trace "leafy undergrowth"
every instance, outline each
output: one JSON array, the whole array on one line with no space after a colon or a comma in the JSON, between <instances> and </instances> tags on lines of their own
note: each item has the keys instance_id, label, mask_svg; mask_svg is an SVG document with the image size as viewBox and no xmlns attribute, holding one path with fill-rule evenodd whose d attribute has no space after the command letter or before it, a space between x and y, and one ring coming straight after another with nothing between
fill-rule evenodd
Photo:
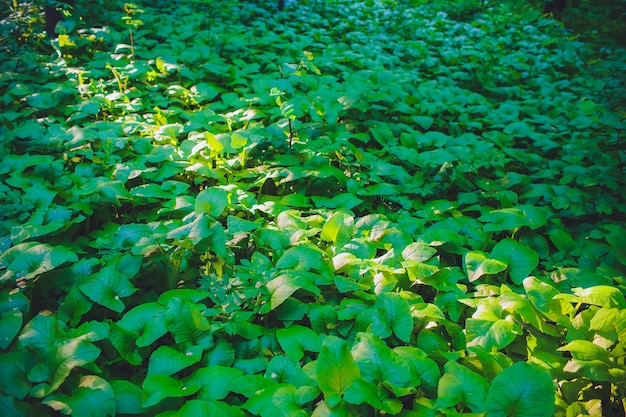
<instances>
[{"instance_id":1,"label":"leafy undergrowth","mask_svg":"<svg viewBox=\"0 0 626 417\"><path fill-rule=\"evenodd\" d=\"M41 38L41 22L13 14L5 19L2 30L29 31L30 36L14 36L13 55L0 59L2 89L0 191L0 407L2 416L66 415L227 416L563 416L623 414L626 391L626 244L624 188L623 111L616 107L624 76L624 50L605 48L590 65L583 45L563 39L554 21L503 5L478 8L483 2L301 1L278 13L273 2L158 2L135 7L92 1L80 21L65 23L53 45Z\"/></svg>"}]
</instances>

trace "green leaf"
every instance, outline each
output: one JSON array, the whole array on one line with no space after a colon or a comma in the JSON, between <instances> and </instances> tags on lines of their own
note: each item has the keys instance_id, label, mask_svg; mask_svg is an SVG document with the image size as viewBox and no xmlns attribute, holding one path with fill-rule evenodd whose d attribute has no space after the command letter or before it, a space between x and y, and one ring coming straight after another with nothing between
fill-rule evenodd
<instances>
[{"instance_id":1,"label":"green leaf","mask_svg":"<svg viewBox=\"0 0 626 417\"><path fill-rule=\"evenodd\" d=\"M348 214L340 212L337 212L328 219L322 228L321 233L321 239L340 247L352 239L352 237L354 230L354 218Z\"/></svg>"},{"instance_id":2,"label":"green leaf","mask_svg":"<svg viewBox=\"0 0 626 417\"><path fill-rule=\"evenodd\" d=\"M17 307L12 308L14 309L2 311L0 314L0 349L6 349L11 343L22 327L23 321L23 316L22 311Z\"/></svg>"},{"instance_id":3,"label":"green leaf","mask_svg":"<svg viewBox=\"0 0 626 417\"><path fill-rule=\"evenodd\" d=\"M147 411L141 406L143 393L140 387L128 381L122 380L115 380L110 381L110 385L113 390L115 397L115 409L117 414L143 414Z\"/></svg>"},{"instance_id":4,"label":"green leaf","mask_svg":"<svg viewBox=\"0 0 626 417\"><path fill-rule=\"evenodd\" d=\"M10 248L0 255L0 270L4 268L7 270L0 278L0 283L10 279L18 279L28 280L58 267L68 262L74 263L78 261L78 256L71 249L61 246L53 246L36 242L29 242L16 245Z\"/></svg>"},{"instance_id":5,"label":"green leaf","mask_svg":"<svg viewBox=\"0 0 626 417\"><path fill-rule=\"evenodd\" d=\"M141 347L149 346L168 332L165 318L166 308L160 304L154 303L144 303L128 311L117 324L122 328L134 334L136 338L136 346Z\"/></svg>"},{"instance_id":6,"label":"green leaf","mask_svg":"<svg viewBox=\"0 0 626 417\"><path fill-rule=\"evenodd\" d=\"M202 400L210 401L223 399L232 391L240 377L244 374L241 370L232 367L216 366L212 365L197 370L185 380L187 385L199 386L198 398Z\"/></svg>"},{"instance_id":7,"label":"green leaf","mask_svg":"<svg viewBox=\"0 0 626 417\"><path fill-rule=\"evenodd\" d=\"M283 384L277 384L263 390L247 400L242 407L254 414L263 417L275 417L279 415L287 417L305 417L309 416L308 412L303 408L303 405L313 400L317 394L316 389L309 387L305 387L297 388L291 385Z\"/></svg>"},{"instance_id":8,"label":"green leaf","mask_svg":"<svg viewBox=\"0 0 626 417\"><path fill-rule=\"evenodd\" d=\"M101 350L91 343L81 338L67 340L57 344L54 354L53 362L50 367L51 375L49 380L50 384L42 384L34 389L32 395L41 398L57 390L70 374L73 368L85 365L94 361L99 357Z\"/></svg>"},{"instance_id":9,"label":"green leaf","mask_svg":"<svg viewBox=\"0 0 626 417\"><path fill-rule=\"evenodd\" d=\"M142 387L144 394L142 403L142 407L150 407L159 403L166 398L178 398L193 395L201 388L198 386L187 386L184 382L165 375L149 375L144 381Z\"/></svg>"},{"instance_id":10,"label":"green leaf","mask_svg":"<svg viewBox=\"0 0 626 417\"><path fill-rule=\"evenodd\" d=\"M27 378L27 374L29 370L34 364L35 359L31 353L26 350L21 350L17 351L0 354L0 390L6 394L21 400L25 398L31 390L32 384Z\"/></svg>"},{"instance_id":11,"label":"green leaf","mask_svg":"<svg viewBox=\"0 0 626 417\"><path fill-rule=\"evenodd\" d=\"M208 365L216 365L221 366L228 367L232 365L235 359L235 350L233 346L229 342L224 339L219 338L216 342L215 347L206 353L205 358L205 363Z\"/></svg>"},{"instance_id":12,"label":"green leaf","mask_svg":"<svg viewBox=\"0 0 626 417\"><path fill-rule=\"evenodd\" d=\"M213 187L200 191L196 197L194 210L198 213L205 213L214 218L216 218L220 216L228 206L229 202L229 195L227 191L221 188Z\"/></svg>"},{"instance_id":13,"label":"green leaf","mask_svg":"<svg viewBox=\"0 0 626 417\"><path fill-rule=\"evenodd\" d=\"M476 281L477 280L484 275L496 274L505 270L507 266L504 262L494 259L487 258L487 255L482 252L474 251L470 251L465 254L463 261L464 261L464 267L468 275L470 282Z\"/></svg>"},{"instance_id":14,"label":"green leaf","mask_svg":"<svg viewBox=\"0 0 626 417\"><path fill-rule=\"evenodd\" d=\"M539 260L537 253L529 247L515 240L507 238L499 242L493 249L491 255L492 257L502 261L506 264L512 281L519 285L538 266Z\"/></svg>"},{"instance_id":15,"label":"green leaf","mask_svg":"<svg viewBox=\"0 0 626 417\"><path fill-rule=\"evenodd\" d=\"M485 223L484 230L490 232L511 231L524 226L528 226L529 224L522 210L515 208L504 208L506 209L493 210L486 214L481 216L478 220Z\"/></svg>"},{"instance_id":16,"label":"green leaf","mask_svg":"<svg viewBox=\"0 0 626 417\"><path fill-rule=\"evenodd\" d=\"M498 417L549 417L553 415L555 407L555 388L550 373L536 365L523 362L518 362L501 371L494 379L489 389L486 404L486 410L489 416Z\"/></svg>"},{"instance_id":17,"label":"green leaf","mask_svg":"<svg viewBox=\"0 0 626 417\"><path fill-rule=\"evenodd\" d=\"M380 389L377 385L362 378L358 378L354 382L346 391L344 395L345 401L351 404L359 405L363 403L366 403L379 410L383 408L383 404L378 397L380 393Z\"/></svg>"},{"instance_id":18,"label":"green leaf","mask_svg":"<svg viewBox=\"0 0 626 417\"><path fill-rule=\"evenodd\" d=\"M341 401L341 397L349 386L358 378L361 376L359 369L354 360L347 342L335 336L327 336L323 339L321 350L316 363L316 371L317 381L320 389L323 393L325 399L331 406L336 405Z\"/></svg>"},{"instance_id":19,"label":"green leaf","mask_svg":"<svg viewBox=\"0 0 626 417\"><path fill-rule=\"evenodd\" d=\"M609 356L609 351L595 344L595 343L584 340L575 340L557 349L560 351L569 351L575 360L586 361L598 361L606 363L610 363Z\"/></svg>"},{"instance_id":20,"label":"green leaf","mask_svg":"<svg viewBox=\"0 0 626 417\"><path fill-rule=\"evenodd\" d=\"M110 328L109 339L111 343L117 351L129 364L137 366L141 364L143 360L143 358L136 343L137 339L137 334L123 328L117 324L113 323Z\"/></svg>"},{"instance_id":21,"label":"green leaf","mask_svg":"<svg viewBox=\"0 0 626 417\"><path fill-rule=\"evenodd\" d=\"M624 294L617 288L608 286L599 285L588 288L575 288L573 291L577 297L579 302L603 307L625 309L626 307L626 300Z\"/></svg>"},{"instance_id":22,"label":"green leaf","mask_svg":"<svg viewBox=\"0 0 626 417\"><path fill-rule=\"evenodd\" d=\"M445 372L439 382L437 394L436 406L442 408L454 407L460 404L467 406L473 413L480 413L485 411L485 402L488 386L488 382L480 375L453 361L445 363L444 368Z\"/></svg>"},{"instance_id":23,"label":"green leaf","mask_svg":"<svg viewBox=\"0 0 626 417\"><path fill-rule=\"evenodd\" d=\"M238 407L232 406L220 401L190 400L191 401L186 401L182 408L170 417L189 417L208 416L231 417L244 417L243 411Z\"/></svg>"},{"instance_id":24,"label":"green leaf","mask_svg":"<svg viewBox=\"0 0 626 417\"><path fill-rule=\"evenodd\" d=\"M270 306L272 310L280 305L296 291L302 288L315 294L320 294L320 289L309 278L310 273L298 273L298 271L288 271L275 278L266 284L270 297Z\"/></svg>"},{"instance_id":25,"label":"green leaf","mask_svg":"<svg viewBox=\"0 0 626 417\"><path fill-rule=\"evenodd\" d=\"M92 275L79 285L82 292L93 301L114 311L120 313L124 310L125 306L121 299L133 294L137 290L130 282L127 276L109 267L104 267L98 272Z\"/></svg>"},{"instance_id":26,"label":"green leaf","mask_svg":"<svg viewBox=\"0 0 626 417\"><path fill-rule=\"evenodd\" d=\"M309 328L298 325L293 325L286 328L277 329L276 334L277 339L283 350L290 359L297 360L303 359L304 351L319 352L321 348L320 338L319 335Z\"/></svg>"},{"instance_id":27,"label":"green leaf","mask_svg":"<svg viewBox=\"0 0 626 417\"><path fill-rule=\"evenodd\" d=\"M411 387L413 380L410 368L406 366L404 359L391 349L382 341L374 335L370 333L358 333L352 351L352 355L359 369L363 379L376 384L385 384L395 389Z\"/></svg>"},{"instance_id":28,"label":"green leaf","mask_svg":"<svg viewBox=\"0 0 626 417\"><path fill-rule=\"evenodd\" d=\"M86 417L97 417L114 416L116 413L116 404L113 390L107 381L99 377L90 375L81 377L77 388L73 389L70 396L59 393L51 395L41 402L60 412L67 415Z\"/></svg>"},{"instance_id":29,"label":"green leaf","mask_svg":"<svg viewBox=\"0 0 626 417\"><path fill-rule=\"evenodd\" d=\"M377 313L372 326L372 332L382 338L385 338L391 335L391 330L402 342L409 343L413 329L413 319L408 302L399 293L381 293L376 299L374 307Z\"/></svg>"},{"instance_id":30,"label":"green leaf","mask_svg":"<svg viewBox=\"0 0 626 417\"><path fill-rule=\"evenodd\" d=\"M441 377L439 367L435 361L427 357L425 352L418 348L410 346L398 346L392 350L398 354L400 358L404 360L411 372L411 386L418 386L422 382L433 388L436 388Z\"/></svg>"},{"instance_id":31,"label":"green leaf","mask_svg":"<svg viewBox=\"0 0 626 417\"><path fill-rule=\"evenodd\" d=\"M198 346L192 346L188 348L186 352L180 352L168 346L161 346L151 354L149 361L147 374L148 376L153 374L172 375L200 361L202 354L202 349Z\"/></svg>"},{"instance_id":32,"label":"green leaf","mask_svg":"<svg viewBox=\"0 0 626 417\"><path fill-rule=\"evenodd\" d=\"M498 319L494 321L480 319L468 318L466 322L465 330L467 341L467 346L480 346L489 351L493 349L500 350L504 348L514 341L522 332L518 324L510 320Z\"/></svg>"},{"instance_id":33,"label":"green leaf","mask_svg":"<svg viewBox=\"0 0 626 417\"><path fill-rule=\"evenodd\" d=\"M214 346L213 337L210 324L207 319L202 314L202 308L201 306L179 298L173 298L168 304L165 316L167 327L180 349L187 351L194 346L199 346L204 350L208 350Z\"/></svg>"},{"instance_id":34,"label":"green leaf","mask_svg":"<svg viewBox=\"0 0 626 417\"><path fill-rule=\"evenodd\" d=\"M289 248L278 260L275 267L282 269L290 269L307 271L314 267L316 267L322 258L322 252L311 245L303 244Z\"/></svg>"},{"instance_id":35,"label":"green leaf","mask_svg":"<svg viewBox=\"0 0 626 417\"><path fill-rule=\"evenodd\" d=\"M235 235L241 233L246 233L251 232L255 230L261 226L261 222L252 221L243 219L236 216L229 215L227 218L227 230L230 235Z\"/></svg>"}]
</instances>

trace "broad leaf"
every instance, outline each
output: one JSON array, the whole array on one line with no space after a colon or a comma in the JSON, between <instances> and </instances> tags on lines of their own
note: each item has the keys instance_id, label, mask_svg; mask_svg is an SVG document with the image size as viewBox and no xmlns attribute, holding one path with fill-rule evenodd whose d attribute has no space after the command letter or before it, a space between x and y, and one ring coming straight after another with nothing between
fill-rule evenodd
<instances>
[{"instance_id":1,"label":"broad leaf","mask_svg":"<svg viewBox=\"0 0 626 417\"><path fill-rule=\"evenodd\" d=\"M144 381L142 387L144 394L142 403L142 407L150 407L159 403L166 398L175 398L193 395L201 388L198 386L187 386L184 382L165 375L149 375Z\"/></svg>"},{"instance_id":2,"label":"broad leaf","mask_svg":"<svg viewBox=\"0 0 626 417\"><path fill-rule=\"evenodd\" d=\"M322 228L320 239L330 242L339 247L341 247L351 239L354 231L354 218L346 213L337 212L328 219Z\"/></svg>"},{"instance_id":3,"label":"broad leaf","mask_svg":"<svg viewBox=\"0 0 626 417\"><path fill-rule=\"evenodd\" d=\"M550 373L536 365L523 362L518 362L501 371L493 381L489 389L486 404L486 410L489 416L498 417L549 417L553 415L555 407L555 388Z\"/></svg>"},{"instance_id":4,"label":"broad leaf","mask_svg":"<svg viewBox=\"0 0 626 417\"><path fill-rule=\"evenodd\" d=\"M151 354L148 366L148 376L153 374L172 375L200 361L202 354L202 349L197 346L192 346L188 348L186 352L180 352L168 346L161 346Z\"/></svg>"},{"instance_id":5,"label":"broad leaf","mask_svg":"<svg viewBox=\"0 0 626 417\"><path fill-rule=\"evenodd\" d=\"M317 381L320 389L323 393L326 400L331 406L336 405L340 402L342 396L346 390L355 380L361 376L359 369L354 360L347 342L334 336L327 336L323 339L321 350L316 363L316 371Z\"/></svg>"},{"instance_id":6,"label":"broad leaf","mask_svg":"<svg viewBox=\"0 0 626 417\"><path fill-rule=\"evenodd\" d=\"M221 188L213 187L200 191L196 197L195 204L195 208L196 213L205 213L214 218L216 218L220 216L228 206L229 202L229 195L227 191Z\"/></svg>"},{"instance_id":7,"label":"broad leaf","mask_svg":"<svg viewBox=\"0 0 626 417\"><path fill-rule=\"evenodd\" d=\"M85 376L80 379L77 388L73 389L71 395L62 394L60 393L51 395L41 402L60 412L67 415L90 417L99 417L114 416L116 413L116 407L115 396L113 390L107 381L97 376Z\"/></svg>"},{"instance_id":8,"label":"broad leaf","mask_svg":"<svg viewBox=\"0 0 626 417\"><path fill-rule=\"evenodd\" d=\"M244 374L241 370L230 367L216 366L209 366L197 370L185 380L186 384L200 387L198 394L199 399L208 401L219 400L223 399L232 391L236 384L236 381Z\"/></svg>"},{"instance_id":9,"label":"broad leaf","mask_svg":"<svg viewBox=\"0 0 626 417\"><path fill-rule=\"evenodd\" d=\"M306 327L298 325L293 325L287 328L277 329L276 334L277 339L287 356L295 360L300 360L304 355L304 351L319 352L321 348L320 337L312 330Z\"/></svg>"},{"instance_id":10,"label":"broad leaf","mask_svg":"<svg viewBox=\"0 0 626 417\"><path fill-rule=\"evenodd\" d=\"M525 245L512 239L504 239L497 244L493 249L491 255L492 257L502 261L506 264L511 278L516 284L521 284L525 278L529 276L532 271L537 267L539 260L537 252Z\"/></svg>"},{"instance_id":11,"label":"broad leaf","mask_svg":"<svg viewBox=\"0 0 626 417\"><path fill-rule=\"evenodd\" d=\"M480 413L485 411L485 403L487 392L489 386L487 381L480 375L453 361L449 361L444 367L445 373L439 381L436 405L443 408L454 407L460 404L467 406L473 413Z\"/></svg>"}]
</instances>

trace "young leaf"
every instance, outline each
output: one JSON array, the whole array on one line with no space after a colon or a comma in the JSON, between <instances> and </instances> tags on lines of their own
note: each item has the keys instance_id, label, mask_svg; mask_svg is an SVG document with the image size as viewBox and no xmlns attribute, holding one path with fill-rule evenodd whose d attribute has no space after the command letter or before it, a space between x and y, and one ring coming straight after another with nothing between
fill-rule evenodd
<instances>
[{"instance_id":1,"label":"young leaf","mask_svg":"<svg viewBox=\"0 0 626 417\"><path fill-rule=\"evenodd\" d=\"M550 373L536 365L523 362L518 362L501 371L494 379L489 389L486 404L486 410L489 416L498 417L549 417L553 415L555 407L555 388Z\"/></svg>"},{"instance_id":2,"label":"young leaf","mask_svg":"<svg viewBox=\"0 0 626 417\"><path fill-rule=\"evenodd\" d=\"M316 371L317 381L325 399L332 407L340 403L341 397L349 386L358 378L361 376L359 369L354 360L347 342L335 336L327 336L323 339L321 350L316 363Z\"/></svg>"}]
</instances>

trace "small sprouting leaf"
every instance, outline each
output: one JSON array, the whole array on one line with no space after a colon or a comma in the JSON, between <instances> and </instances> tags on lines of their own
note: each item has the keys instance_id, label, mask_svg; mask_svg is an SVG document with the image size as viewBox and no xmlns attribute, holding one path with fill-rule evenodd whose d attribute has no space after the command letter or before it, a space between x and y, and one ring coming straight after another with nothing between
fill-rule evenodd
<instances>
[{"instance_id":1,"label":"small sprouting leaf","mask_svg":"<svg viewBox=\"0 0 626 417\"><path fill-rule=\"evenodd\" d=\"M436 406L442 408L454 407L460 404L467 406L473 413L480 413L484 412L486 395L489 384L483 377L454 361L446 362L444 367L445 373L439 381L437 395Z\"/></svg>"},{"instance_id":2,"label":"small sprouting leaf","mask_svg":"<svg viewBox=\"0 0 626 417\"><path fill-rule=\"evenodd\" d=\"M507 238L499 242L493 249L491 255L492 257L502 261L506 264L512 281L520 285L527 276L537 267L539 260L537 253L531 248L515 240Z\"/></svg>"},{"instance_id":3,"label":"small sprouting leaf","mask_svg":"<svg viewBox=\"0 0 626 417\"><path fill-rule=\"evenodd\" d=\"M115 396L113 390L107 381L97 376L90 375L81 377L77 388L73 389L70 396L60 393L52 394L41 402L66 415L92 417L99 417L114 416L116 413L116 407Z\"/></svg>"},{"instance_id":4,"label":"small sprouting leaf","mask_svg":"<svg viewBox=\"0 0 626 417\"><path fill-rule=\"evenodd\" d=\"M549 417L553 415L555 406L555 388L550 373L536 365L523 362L518 362L502 370L494 379L489 389L486 404L486 410L489 416L498 417Z\"/></svg>"},{"instance_id":5,"label":"small sprouting leaf","mask_svg":"<svg viewBox=\"0 0 626 417\"><path fill-rule=\"evenodd\" d=\"M349 386L358 378L361 376L359 369L354 360L347 342L335 336L327 336L323 339L321 350L316 363L316 374L319 387L323 393L325 399L331 406L336 405L341 401L341 397Z\"/></svg>"},{"instance_id":6,"label":"small sprouting leaf","mask_svg":"<svg viewBox=\"0 0 626 417\"><path fill-rule=\"evenodd\" d=\"M330 242L339 247L341 247L351 239L354 231L354 218L348 214L340 212L337 212L328 219L322 228L320 239Z\"/></svg>"},{"instance_id":7,"label":"small sprouting leaf","mask_svg":"<svg viewBox=\"0 0 626 417\"><path fill-rule=\"evenodd\" d=\"M286 355L293 360L300 360L304 355L304 351L319 352L321 348L320 338L319 335L309 328L298 325L293 325L287 328L277 329L276 334L277 339Z\"/></svg>"},{"instance_id":8,"label":"small sprouting leaf","mask_svg":"<svg viewBox=\"0 0 626 417\"><path fill-rule=\"evenodd\" d=\"M226 397L233 389L237 381L244 373L240 370L232 367L214 366L209 366L197 370L184 381L188 385L199 386L198 398L206 401L220 400Z\"/></svg>"},{"instance_id":9,"label":"small sprouting leaf","mask_svg":"<svg viewBox=\"0 0 626 417\"><path fill-rule=\"evenodd\" d=\"M146 377L142 386L144 393L142 405L144 407L150 407L157 404L167 398L176 398L188 396L195 394L200 388L199 386L187 386L184 382L169 376L163 375L151 375Z\"/></svg>"},{"instance_id":10,"label":"small sprouting leaf","mask_svg":"<svg viewBox=\"0 0 626 417\"><path fill-rule=\"evenodd\" d=\"M184 352L180 352L168 346L161 346L151 354L148 366L147 375L159 374L168 376L176 373L200 361L202 354L202 349L197 346L191 346Z\"/></svg>"},{"instance_id":11,"label":"small sprouting leaf","mask_svg":"<svg viewBox=\"0 0 626 417\"><path fill-rule=\"evenodd\" d=\"M200 191L196 197L195 206L194 210L198 213L205 213L212 217L216 218L221 215L229 204L229 195L227 191L221 188L213 187Z\"/></svg>"}]
</instances>

